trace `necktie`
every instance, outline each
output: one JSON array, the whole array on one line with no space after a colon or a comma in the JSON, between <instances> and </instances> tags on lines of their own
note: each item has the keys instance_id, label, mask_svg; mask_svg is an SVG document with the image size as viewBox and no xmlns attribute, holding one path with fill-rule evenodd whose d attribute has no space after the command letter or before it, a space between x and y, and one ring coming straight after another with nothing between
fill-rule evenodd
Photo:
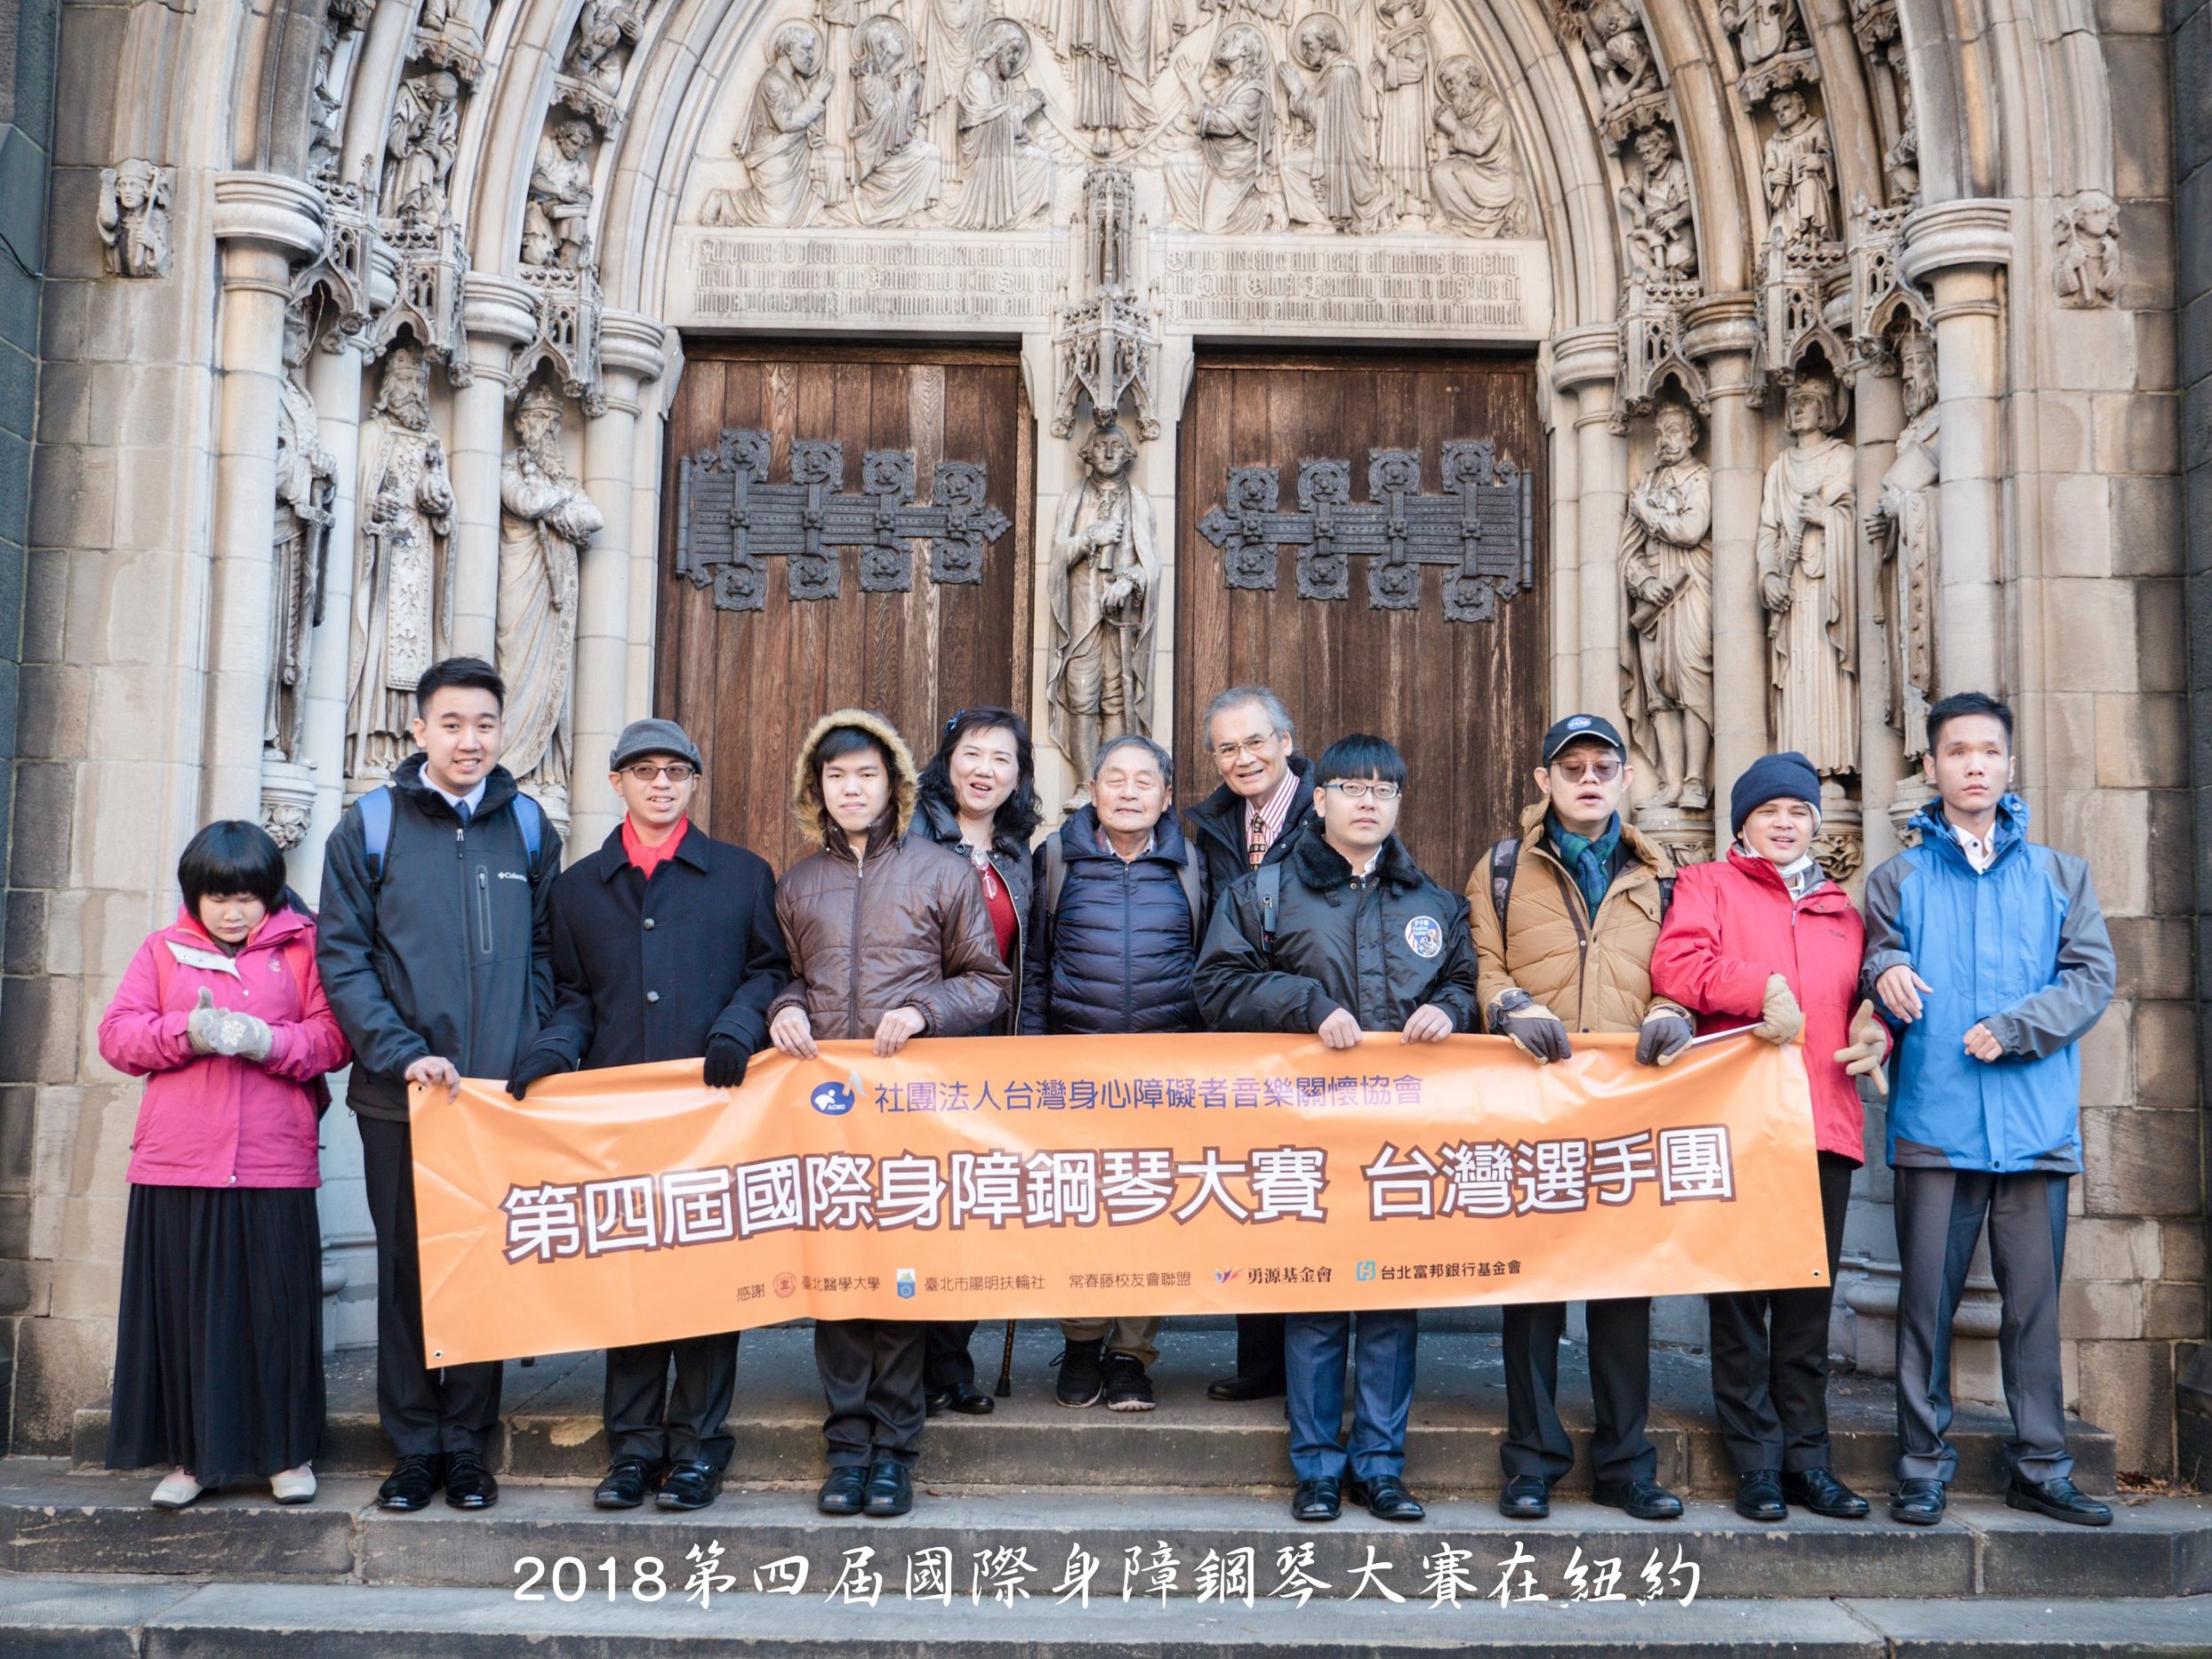
<instances>
[{"instance_id":1,"label":"necktie","mask_svg":"<svg viewBox=\"0 0 2212 1659\"><path fill-rule=\"evenodd\" d=\"M461 825L465 826L469 823L473 816L472 808L466 800L455 802L455 810Z\"/></svg>"},{"instance_id":2,"label":"necktie","mask_svg":"<svg viewBox=\"0 0 2212 1659\"><path fill-rule=\"evenodd\" d=\"M1268 846L1264 820L1257 812L1249 816L1248 865L1253 868L1258 868L1265 862Z\"/></svg>"}]
</instances>

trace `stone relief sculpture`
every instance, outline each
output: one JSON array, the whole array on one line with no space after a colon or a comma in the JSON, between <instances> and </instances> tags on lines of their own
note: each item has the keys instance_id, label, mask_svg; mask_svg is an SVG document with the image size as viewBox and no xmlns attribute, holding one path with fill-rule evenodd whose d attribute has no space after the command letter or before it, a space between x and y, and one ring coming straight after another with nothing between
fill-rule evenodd
<instances>
[{"instance_id":1,"label":"stone relief sculpture","mask_svg":"<svg viewBox=\"0 0 2212 1659\"><path fill-rule=\"evenodd\" d=\"M385 172L383 210L386 218L434 224L447 214L446 182L458 155L459 81L451 72L438 70L404 79L397 93L387 134L389 164Z\"/></svg>"},{"instance_id":2,"label":"stone relief sculpture","mask_svg":"<svg viewBox=\"0 0 2212 1659\"><path fill-rule=\"evenodd\" d=\"M1282 179L1289 215L1295 226L1319 230L1370 232L1388 227L1394 219L1389 190L1375 163L1372 124L1365 79L1347 52L1344 24L1331 14L1316 12L1299 20L1291 36L1297 64L1282 64L1280 72L1297 132L1283 157Z\"/></svg>"},{"instance_id":3,"label":"stone relief sculpture","mask_svg":"<svg viewBox=\"0 0 2212 1659\"><path fill-rule=\"evenodd\" d=\"M585 0L563 66L564 70L609 100L619 92L625 63L625 46L629 35L621 9L607 0Z\"/></svg>"},{"instance_id":4,"label":"stone relief sculpture","mask_svg":"<svg viewBox=\"0 0 2212 1659\"><path fill-rule=\"evenodd\" d=\"M403 343L389 352L363 439L360 494L363 530L354 572L347 772L349 786L379 784L414 746L409 730L414 712L412 692L422 672L447 651L452 620L452 572L449 546L455 501L442 442L431 429L427 366L418 347Z\"/></svg>"},{"instance_id":5,"label":"stone relief sculpture","mask_svg":"<svg viewBox=\"0 0 2212 1659\"><path fill-rule=\"evenodd\" d=\"M1375 0L1379 36L1370 68L1379 103L1377 153L1379 168L1393 195L1394 211L1401 228L1409 219L1417 227L1427 219L1431 208L1430 154L1435 112L1431 81L1432 40L1426 22L1430 0Z\"/></svg>"},{"instance_id":6,"label":"stone relief sculpture","mask_svg":"<svg viewBox=\"0 0 2212 1659\"><path fill-rule=\"evenodd\" d=\"M345 89L336 64L338 50L345 36L335 15L325 22L309 91L307 176L311 179L338 170L345 107Z\"/></svg>"},{"instance_id":7,"label":"stone relief sculpture","mask_svg":"<svg viewBox=\"0 0 2212 1659\"><path fill-rule=\"evenodd\" d=\"M960 95L978 51L984 29L994 20L989 0L915 0L911 29L922 79L919 111L929 128L929 139L939 150L946 183L956 183L960 176ZM888 9L884 0L831 0L832 4L860 4Z\"/></svg>"},{"instance_id":8,"label":"stone relief sculpture","mask_svg":"<svg viewBox=\"0 0 2212 1659\"><path fill-rule=\"evenodd\" d=\"M1609 114L1635 100L1659 91L1655 57L1639 20L1625 0L1598 0L1576 16L1588 60L1596 73L1602 106Z\"/></svg>"},{"instance_id":9,"label":"stone relief sculpture","mask_svg":"<svg viewBox=\"0 0 2212 1659\"><path fill-rule=\"evenodd\" d=\"M556 395L539 385L523 395L513 420L519 446L502 460L499 573L496 639L497 667L507 688L506 764L516 778L547 795L564 800L571 770L570 682L574 658L580 551L604 525L603 514L575 479L560 451L563 405Z\"/></svg>"},{"instance_id":10,"label":"stone relief sculpture","mask_svg":"<svg viewBox=\"0 0 2212 1659\"><path fill-rule=\"evenodd\" d=\"M1484 237L1513 236L1525 233L1528 211L1503 104L1473 57L1457 56L1445 60L1436 70L1438 100L1432 122L1442 142L1442 153L1428 170L1432 199L1446 224L1466 234Z\"/></svg>"},{"instance_id":11,"label":"stone relief sculpture","mask_svg":"<svg viewBox=\"0 0 2212 1659\"><path fill-rule=\"evenodd\" d=\"M987 27L959 94L960 148L963 190L953 220L960 229L1002 230L1024 224L1043 211L1051 197L1053 157L1029 131L1043 111L1044 93L1026 86L1022 78L1030 59L1030 40L1019 25L1000 18Z\"/></svg>"},{"instance_id":12,"label":"stone relief sculpture","mask_svg":"<svg viewBox=\"0 0 2212 1659\"><path fill-rule=\"evenodd\" d=\"M273 544L270 669L265 718L265 748L276 758L291 762L302 757L302 724L313 630L321 619L337 462L320 441L318 412L299 374L312 347L313 332L307 311L295 307L286 313L283 339L284 374L280 380L276 455L276 506Z\"/></svg>"},{"instance_id":13,"label":"stone relief sculpture","mask_svg":"<svg viewBox=\"0 0 2212 1659\"><path fill-rule=\"evenodd\" d=\"M1167 175L1170 195L1183 222L1211 234L1249 234L1280 228L1287 220L1280 187L1280 124L1275 102L1274 59L1265 34L1250 23L1233 23L1222 28L1212 50L1209 72L1204 77L1178 61L1198 141L1197 178L1190 168L1170 168Z\"/></svg>"},{"instance_id":14,"label":"stone relief sculpture","mask_svg":"<svg viewBox=\"0 0 2212 1659\"><path fill-rule=\"evenodd\" d=\"M1691 195L1687 169L1678 152L1672 129L1662 124L1648 127L1635 136L1635 149L1641 164L1641 177L1622 187L1618 198L1630 220L1625 244L1631 270L1653 282L1680 282L1696 277L1697 267Z\"/></svg>"},{"instance_id":15,"label":"stone relief sculpture","mask_svg":"<svg viewBox=\"0 0 2212 1659\"><path fill-rule=\"evenodd\" d=\"M811 23L792 20L773 30L765 47L768 67L757 84L731 147L746 168L749 182L735 189L716 190L707 198L701 219L706 225L799 227L814 224L828 202L842 198L842 171L833 164L838 153L826 149L821 128L833 89L822 70L823 44L820 33Z\"/></svg>"},{"instance_id":16,"label":"stone relief sculpture","mask_svg":"<svg viewBox=\"0 0 2212 1659\"><path fill-rule=\"evenodd\" d=\"M2112 197L2101 191L2092 190L2078 193L2058 215L2055 228L2056 256L2054 267L2054 289L2061 304L2072 308L2106 308L2117 302L2119 281L2118 209Z\"/></svg>"},{"instance_id":17,"label":"stone relief sculpture","mask_svg":"<svg viewBox=\"0 0 2212 1659\"><path fill-rule=\"evenodd\" d=\"M1817 369L1801 373L1787 392L1785 423L1795 443L1769 466L1762 488L1756 560L1769 644L1769 731L1776 747L1804 752L1825 779L1857 772L1858 758L1857 521L1854 501L1855 451L1834 434L1843 417L1841 390L1833 377Z\"/></svg>"},{"instance_id":18,"label":"stone relief sculpture","mask_svg":"<svg viewBox=\"0 0 2212 1659\"><path fill-rule=\"evenodd\" d=\"M1808 44L1793 0L1743 0L1739 4L1723 4L1720 14L1722 26L1735 35L1745 68L1757 68L1791 50L1802 50Z\"/></svg>"},{"instance_id":19,"label":"stone relief sculpture","mask_svg":"<svg viewBox=\"0 0 2212 1659\"><path fill-rule=\"evenodd\" d=\"M1785 237L1823 244L1839 240L1834 159L1824 121L1813 113L1801 92L1788 88L1775 93L1771 105L1777 129L1766 141L1762 160L1762 177L1772 222L1783 228Z\"/></svg>"},{"instance_id":20,"label":"stone relief sculpture","mask_svg":"<svg viewBox=\"0 0 2212 1659\"><path fill-rule=\"evenodd\" d=\"M853 213L861 224L895 227L914 222L937 203L942 192L942 156L938 146L922 134L920 105L923 89L910 33L895 17L871 18L858 28L851 75L853 78L851 141Z\"/></svg>"},{"instance_id":21,"label":"stone relief sculpture","mask_svg":"<svg viewBox=\"0 0 2212 1659\"><path fill-rule=\"evenodd\" d=\"M575 269L588 257L588 219L592 204L590 150L595 137L591 122L579 117L560 122L540 139L528 185L520 253L523 265Z\"/></svg>"},{"instance_id":22,"label":"stone relief sculpture","mask_svg":"<svg viewBox=\"0 0 2212 1659\"><path fill-rule=\"evenodd\" d=\"M1161 572L1151 502L1133 484L1134 445L1106 411L1080 447L1084 480L1066 496L1055 533L1047 588L1052 620L1047 698L1050 734L1078 778L1088 778L1098 746L1115 736L1150 733L1152 663Z\"/></svg>"},{"instance_id":23,"label":"stone relief sculpture","mask_svg":"<svg viewBox=\"0 0 2212 1659\"><path fill-rule=\"evenodd\" d=\"M108 274L140 278L168 275L172 250L170 211L174 170L139 158L132 158L101 171L95 226L105 250L105 265Z\"/></svg>"},{"instance_id":24,"label":"stone relief sculpture","mask_svg":"<svg viewBox=\"0 0 2212 1659\"><path fill-rule=\"evenodd\" d=\"M1711 807L1709 770L1713 721L1713 638L1711 471L1692 455L1700 434L1696 416L1687 406L1663 403L1655 419L1656 466L1630 491L1618 557L1625 600L1623 672L1624 706L1635 744L1657 762L1660 785L1651 805L1701 812Z\"/></svg>"},{"instance_id":25,"label":"stone relief sculpture","mask_svg":"<svg viewBox=\"0 0 2212 1659\"><path fill-rule=\"evenodd\" d=\"M1896 349L1907 424L1897 438L1893 461L1881 479L1875 505L1865 522L1869 546L1877 561L1877 618L1885 625L1889 667L1886 714L1889 724L1904 737L1907 762L1914 762L1927 748L1926 714L1936 682L1934 586L1938 570L1939 421L1933 340L1925 330L1910 326L1902 331Z\"/></svg>"},{"instance_id":26,"label":"stone relief sculpture","mask_svg":"<svg viewBox=\"0 0 2212 1659\"><path fill-rule=\"evenodd\" d=\"M1070 62L1074 93L1074 125L1089 132L1140 132L1151 127L1154 120L1150 89L1175 42L1188 28L1179 0L1047 0L1039 8L1039 28Z\"/></svg>"}]
</instances>

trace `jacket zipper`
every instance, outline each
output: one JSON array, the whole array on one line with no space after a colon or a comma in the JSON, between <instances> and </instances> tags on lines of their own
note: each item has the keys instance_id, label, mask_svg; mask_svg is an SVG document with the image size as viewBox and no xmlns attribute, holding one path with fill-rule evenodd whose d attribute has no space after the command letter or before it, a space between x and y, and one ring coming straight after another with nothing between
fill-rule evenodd
<instances>
[{"instance_id":1,"label":"jacket zipper","mask_svg":"<svg viewBox=\"0 0 2212 1659\"><path fill-rule=\"evenodd\" d=\"M1586 915L1584 900L1577 886L1569 879L1561 867L1547 855L1544 855L1565 900L1571 921L1576 929L1577 947L1577 967L1576 978L1577 1022L1579 1029L1587 1030L1586 1013L1586 970L1591 924Z\"/></svg>"},{"instance_id":2,"label":"jacket zipper","mask_svg":"<svg viewBox=\"0 0 2212 1659\"><path fill-rule=\"evenodd\" d=\"M865 878L865 862L859 856L855 857L856 873L850 926L848 1027L856 1034L861 1032L860 1004L862 886Z\"/></svg>"},{"instance_id":3,"label":"jacket zipper","mask_svg":"<svg viewBox=\"0 0 2212 1659\"><path fill-rule=\"evenodd\" d=\"M492 921L492 910L488 873L479 865L475 877L482 929L481 953L488 956L493 953Z\"/></svg>"},{"instance_id":4,"label":"jacket zipper","mask_svg":"<svg viewBox=\"0 0 2212 1659\"><path fill-rule=\"evenodd\" d=\"M474 1055L474 1018L475 986L472 984L467 987L463 999L464 1049L466 1054ZM465 911L467 901L467 885L466 825L457 823L455 832L457 869L463 885L462 899ZM466 1058L455 1057L454 1064L466 1071L470 1062Z\"/></svg>"}]
</instances>

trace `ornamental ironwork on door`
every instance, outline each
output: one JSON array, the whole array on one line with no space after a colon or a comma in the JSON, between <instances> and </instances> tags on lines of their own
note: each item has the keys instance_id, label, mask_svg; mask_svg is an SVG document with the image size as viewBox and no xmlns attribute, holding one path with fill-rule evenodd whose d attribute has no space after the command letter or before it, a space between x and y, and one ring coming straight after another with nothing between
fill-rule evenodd
<instances>
[{"instance_id":1,"label":"ornamental ironwork on door","mask_svg":"<svg viewBox=\"0 0 2212 1659\"><path fill-rule=\"evenodd\" d=\"M734 612L765 609L768 559L783 558L792 601L834 600L841 593L840 548L857 547L862 592L905 592L913 587L911 543L928 542L930 579L941 584L980 584L985 548L1007 532L1011 521L988 501L986 467L963 461L938 461L930 504L915 503L916 459L914 451L865 451L858 492L845 492L843 444L834 440L793 439L788 483L769 483L771 435L767 430L723 429L717 448L683 458L679 467L675 570L702 588L712 586L715 607Z\"/></svg>"},{"instance_id":2,"label":"ornamental ironwork on door","mask_svg":"<svg viewBox=\"0 0 2212 1659\"><path fill-rule=\"evenodd\" d=\"M1340 459L1304 460L1298 469L1296 511L1280 506L1280 473L1273 467L1229 467L1226 498L1197 521L1197 532L1223 551L1226 583L1231 588L1275 590L1281 548L1297 548L1298 594L1305 599L1341 600L1349 597L1351 557L1366 557L1369 604L1382 610L1418 609L1423 565L1444 566L1444 614L1453 621L1484 622L1495 618L1497 600L1533 586L1531 479L1526 469L1497 457L1492 442L1453 442L1442 444L1442 494L1423 495L1419 451L1370 450L1367 502L1352 501L1352 463Z\"/></svg>"}]
</instances>

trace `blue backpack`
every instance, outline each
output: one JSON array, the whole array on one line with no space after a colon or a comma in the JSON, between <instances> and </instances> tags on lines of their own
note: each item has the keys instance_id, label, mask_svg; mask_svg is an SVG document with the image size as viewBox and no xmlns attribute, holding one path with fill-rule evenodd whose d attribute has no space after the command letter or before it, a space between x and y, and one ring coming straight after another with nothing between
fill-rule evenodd
<instances>
[{"instance_id":1,"label":"blue backpack","mask_svg":"<svg viewBox=\"0 0 2212 1659\"><path fill-rule=\"evenodd\" d=\"M393 790L387 784L363 795L358 802L363 824L365 849L371 885L380 885L393 822ZM537 877L543 833L542 809L534 799L518 791L514 801L514 809L530 862L531 880Z\"/></svg>"}]
</instances>

